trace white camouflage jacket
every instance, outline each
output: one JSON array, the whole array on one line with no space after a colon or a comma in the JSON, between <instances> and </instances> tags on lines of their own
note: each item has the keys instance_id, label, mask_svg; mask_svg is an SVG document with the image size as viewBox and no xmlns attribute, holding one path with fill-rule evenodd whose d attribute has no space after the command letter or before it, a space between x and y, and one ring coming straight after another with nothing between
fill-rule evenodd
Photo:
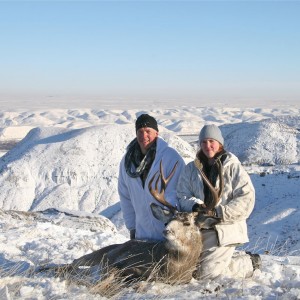
<instances>
[{"instance_id":1,"label":"white camouflage jacket","mask_svg":"<svg viewBox=\"0 0 300 300\"><path fill-rule=\"evenodd\" d=\"M227 152L227 156L223 164L224 184L224 192L216 208L217 214L222 220L220 224L214 225L218 235L219 246L235 245L242 244L249 241L248 237L246 220L253 210L255 202L255 191L250 178L238 159L234 154ZM180 210L190 212L194 204L197 203L202 204L204 201L203 181L199 171L193 161L186 165L186 166L181 175L177 187L177 195L179 198ZM216 183L217 188L219 185L219 178Z\"/></svg>"},{"instance_id":2,"label":"white camouflage jacket","mask_svg":"<svg viewBox=\"0 0 300 300\"><path fill-rule=\"evenodd\" d=\"M157 140L156 155L146 179L144 187L143 187L141 177L133 178L126 173L125 164L125 155L121 161L119 172L118 189L121 207L125 224L128 230L135 229L136 233L135 237L138 239L157 240L163 240L164 238L162 233L164 229L164 224L153 216L150 206L152 202L158 203L149 192L148 185L151 178L160 169L160 162L162 159L164 175L168 176L177 160L178 161L178 165L174 175L168 184L165 193L165 199L174 206L178 206L178 200L176 194L176 188L179 177L185 165L184 161L175 149L169 147L165 140L158 136ZM155 182L154 180L153 187Z\"/></svg>"}]
</instances>

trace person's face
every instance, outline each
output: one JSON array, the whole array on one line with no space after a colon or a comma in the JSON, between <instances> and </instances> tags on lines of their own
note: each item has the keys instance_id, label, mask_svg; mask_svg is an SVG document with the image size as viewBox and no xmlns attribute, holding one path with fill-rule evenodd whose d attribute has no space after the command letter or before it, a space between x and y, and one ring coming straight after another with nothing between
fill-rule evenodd
<instances>
[{"instance_id":1,"label":"person's face","mask_svg":"<svg viewBox=\"0 0 300 300\"><path fill-rule=\"evenodd\" d=\"M201 145L200 145L203 152L207 157L211 159L212 158L219 152L220 148L220 143L217 141L213 139L204 139L201 143Z\"/></svg>"},{"instance_id":2,"label":"person's face","mask_svg":"<svg viewBox=\"0 0 300 300\"><path fill-rule=\"evenodd\" d=\"M143 154L145 154L147 151L152 145L158 136L158 132L152 128L146 127L138 129L136 136L137 134L137 140Z\"/></svg>"}]
</instances>

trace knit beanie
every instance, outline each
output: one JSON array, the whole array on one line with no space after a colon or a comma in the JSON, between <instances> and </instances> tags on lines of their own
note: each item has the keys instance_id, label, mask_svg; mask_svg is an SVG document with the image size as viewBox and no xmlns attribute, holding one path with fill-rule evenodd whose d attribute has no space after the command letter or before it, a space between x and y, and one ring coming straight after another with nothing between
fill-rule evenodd
<instances>
[{"instance_id":1,"label":"knit beanie","mask_svg":"<svg viewBox=\"0 0 300 300\"><path fill-rule=\"evenodd\" d=\"M158 127L157 122L153 117L147 114L141 114L137 119L135 125L136 129L136 133L140 128L148 127L153 129L157 131L158 131Z\"/></svg>"},{"instance_id":2,"label":"knit beanie","mask_svg":"<svg viewBox=\"0 0 300 300\"><path fill-rule=\"evenodd\" d=\"M201 130L199 136L199 145L205 139L213 139L217 141L221 144L224 145L224 139L220 130L217 126L212 124L213 125L205 125Z\"/></svg>"}]
</instances>

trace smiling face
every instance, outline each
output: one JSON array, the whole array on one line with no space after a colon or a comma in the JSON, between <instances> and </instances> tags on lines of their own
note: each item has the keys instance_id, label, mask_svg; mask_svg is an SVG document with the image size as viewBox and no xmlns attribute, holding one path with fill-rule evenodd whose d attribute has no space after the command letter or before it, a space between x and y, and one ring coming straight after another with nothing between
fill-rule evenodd
<instances>
[{"instance_id":1,"label":"smiling face","mask_svg":"<svg viewBox=\"0 0 300 300\"><path fill-rule=\"evenodd\" d=\"M158 136L158 132L154 129L149 127L144 127L137 130L137 140L143 154L146 154L147 150L150 148L155 141Z\"/></svg>"},{"instance_id":2,"label":"smiling face","mask_svg":"<svg viewBox=\"0 0 300 300\"><path fill-rule=\"evenodd\" d=\"M202 140L201 145L200 145L203 152L207 157L207 158L211 159L220 151L221 147L220 143L218 141L208 138L210 139L206 139Z\"/></svg>"}]
</instances>

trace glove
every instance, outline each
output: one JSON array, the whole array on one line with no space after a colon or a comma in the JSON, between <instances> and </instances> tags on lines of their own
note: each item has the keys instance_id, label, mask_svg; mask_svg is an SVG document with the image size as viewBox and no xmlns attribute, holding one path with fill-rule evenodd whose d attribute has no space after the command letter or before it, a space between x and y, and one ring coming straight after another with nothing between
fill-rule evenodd
<instances>
[{"instance_id":1,"label":"glove","mask_svg":"<svg viewBox=\"0 0 300 300\"><path fill-rule=\"evenodd\" d=\"M136 239L135 238L135 234L136 230L135 229L131 229L133 230L130 230L130 240Z\"/></svg>"},{"instance_id":2,"label":"glove","mask_svg":"<svg viewBox=\"0 0 300 300\"><path fill-rule=\"evenodd\" d=\"M201 204L195 203L192 208L193 213L194 212L198 212L200 214L207 216L215 217L217 216L216 211L215 209L210 210L207 208L206 208L204 204Z\"/></svg>"}]
</instances>

